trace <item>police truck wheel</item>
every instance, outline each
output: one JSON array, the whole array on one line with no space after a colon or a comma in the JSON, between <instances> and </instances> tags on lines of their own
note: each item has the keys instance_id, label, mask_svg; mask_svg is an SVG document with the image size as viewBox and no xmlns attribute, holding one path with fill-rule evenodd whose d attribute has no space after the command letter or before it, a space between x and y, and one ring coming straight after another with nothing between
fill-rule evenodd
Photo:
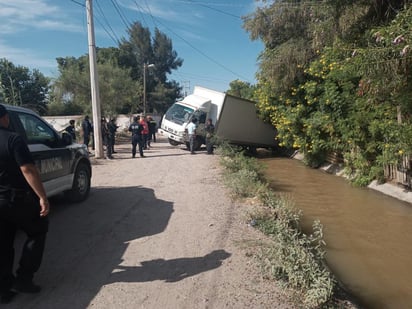
<instances>
[{"instance_id":1,"label":"police truck wheel","mask_svg":"<svg viewBox=\"0 0 412 309\"><path fill-rule=\"evenodd\" d=\"M76 169L74 176L73 184L72 189L66 192L67 197L73 202L80 202L86 199L90 191L90 173L89 169L87 165L83 163L79 163Z\"/></svg>"}]
</instances>

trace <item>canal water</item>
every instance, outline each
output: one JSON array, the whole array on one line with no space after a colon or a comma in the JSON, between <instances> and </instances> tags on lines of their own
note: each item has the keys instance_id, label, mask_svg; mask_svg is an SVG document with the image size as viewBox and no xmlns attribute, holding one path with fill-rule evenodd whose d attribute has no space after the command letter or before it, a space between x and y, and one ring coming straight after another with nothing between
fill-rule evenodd
<instances>
[{"instance_id":1,"label":"canal water","mask_svg":"<svg viewBox=\"0 0 412 309\"><path fill-rule=\"evenodd\" d=\"M354 188L342 177L329 174L323 171L309 168L305 166L298 160L283 158L265 158L260 160L265 166L265 174L275 191L284 193L294 200L297 208L303 210L302 225L305 230L310 231L313 221L318 218L324 227L324 238L327 244L327 262L334 273L346 287L361 303L363 307L371 309L401 309L412 308L412 205L387 196L383 194L367 188Z\"/></svg>"}]
</instances>

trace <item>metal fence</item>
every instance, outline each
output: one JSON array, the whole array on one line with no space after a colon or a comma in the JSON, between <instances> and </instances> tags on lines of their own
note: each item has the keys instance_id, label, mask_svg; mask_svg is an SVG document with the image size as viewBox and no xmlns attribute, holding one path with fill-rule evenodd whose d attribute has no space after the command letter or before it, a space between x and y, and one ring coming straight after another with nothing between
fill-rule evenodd
<instances>
[{"instance_id":1,"label":"metal fence","mask_svg":"<svg viewBox=\"0 0 412 309\"><path fill-rule=\"evenodd\" d=\"M389 181L393 181L404 186L408 188L412 188L412 182L411 157L408 155L404 155L401 163L396 165L392 164L386 165L384 168L384 174L385 178Z\"/></svg>"}]
</instances>

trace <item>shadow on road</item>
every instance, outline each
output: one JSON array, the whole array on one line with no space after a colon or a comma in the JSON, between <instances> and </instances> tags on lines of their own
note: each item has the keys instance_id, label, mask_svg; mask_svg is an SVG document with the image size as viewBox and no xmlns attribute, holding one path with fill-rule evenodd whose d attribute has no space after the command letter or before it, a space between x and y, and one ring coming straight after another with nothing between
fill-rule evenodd
<instances>
[{"instance_id":1,"label":"shadow on road","mask_svg":"<svg viewBox=\"0 0 412 309\"><path fill-rule=\"evenodd\" d=\"M90 196L86 201L78 204L69 204L61 197L53 200L52 211L50 218L50 226L43 263L40 270L34 280L44 288L39 295L19 295L7 308L86 308L102 287L112 280L111 275L114 270L118 269L130 241L164 232L173 212L173 203L156 198L154 190L142 187L136 186L119 188L113 187L96 187L92 189ZM17 258L21 255L17 246Z\"/></svg>"},{"instance_id":2,"label":"shadow on road","mask_svg":"<svg viewBox=\"0 0 412 309\"><path fill-rule=\"evenodd\" d=\"M166 282L175 282L209 270L214 269L222 265L223 261L232 255L224 250L215 250L210 253L202 257L182 258L173 259L169 260L159 259L141 262L141 266L136 267L124 266L118 266L116 272L113 273L110 278L110 282L142 282L159 280L163 280Z\"/></svg>"}]
</instances>

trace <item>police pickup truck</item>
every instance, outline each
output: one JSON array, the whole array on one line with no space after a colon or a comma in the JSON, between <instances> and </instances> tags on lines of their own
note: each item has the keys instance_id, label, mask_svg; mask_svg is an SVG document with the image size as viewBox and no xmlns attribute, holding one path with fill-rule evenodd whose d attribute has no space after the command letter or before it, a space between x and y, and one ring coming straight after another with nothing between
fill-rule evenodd
<instances>
[{"instance_id":1,"label":"police pickup truck","mask_svg":"<svg viewBox=\"0 0 412 309\"><path fill-rule=\"evenodd\" d=\"M38 168L48 197L56 195L64 192L71 201L78 202L85 200L89 194L91 182L91 164L86 146L73 143L70 135L66 133L59 134L54 128L34 112L28 109L4 104L10 116L10 129L18 133L27 141L29 149Z\"/></svg>"}]
</instances>

